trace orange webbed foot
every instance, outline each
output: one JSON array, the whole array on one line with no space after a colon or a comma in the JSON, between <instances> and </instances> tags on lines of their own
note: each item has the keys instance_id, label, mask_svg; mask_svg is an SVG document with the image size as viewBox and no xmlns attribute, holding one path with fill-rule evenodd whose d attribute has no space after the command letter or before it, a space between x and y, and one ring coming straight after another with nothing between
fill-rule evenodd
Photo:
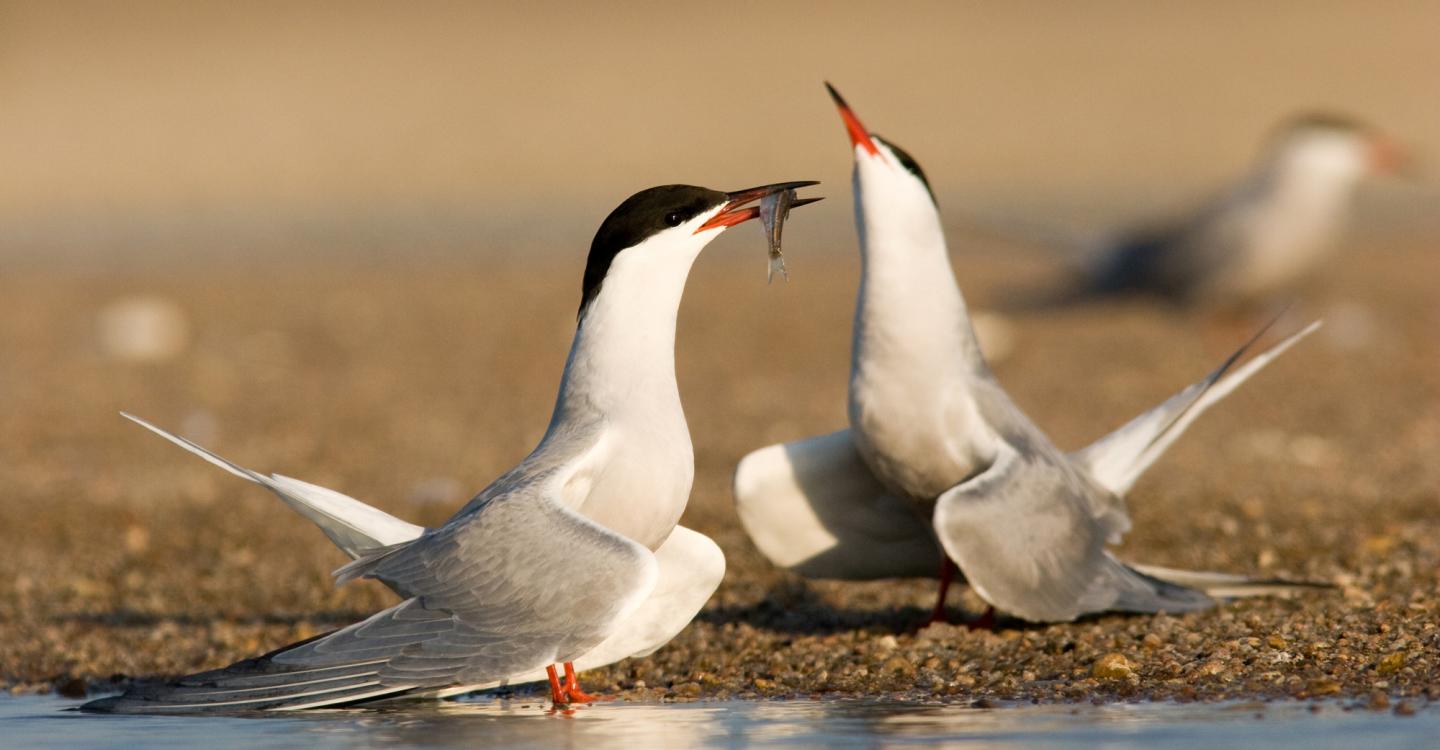
<instances>
[{"instance_id":1,"label":"orange webbed foot","mask_svg":"<svg viewBox=\"0 0 1440 750\"><path fill-rule=\"evenodd\" d=\"M601 702L613 700L613 696L605 696L586 693L580 687L577 673L572 663L568 662L564 664L565 676L565 684L563 691L571 703L584 703Z\"/></svg>"},{"instance_id":2,"label":"orange webbed foot","mask_svg":"<svg viewBox=\"0 0 1440 750\"><path fill-rule=\"evenodd\" d=\"M556 706L568 705L569 701L566 689L561 685L555 665L552 664L546 667L547 676L550 690L552 703Z\"/></svg>"}]
</instances>

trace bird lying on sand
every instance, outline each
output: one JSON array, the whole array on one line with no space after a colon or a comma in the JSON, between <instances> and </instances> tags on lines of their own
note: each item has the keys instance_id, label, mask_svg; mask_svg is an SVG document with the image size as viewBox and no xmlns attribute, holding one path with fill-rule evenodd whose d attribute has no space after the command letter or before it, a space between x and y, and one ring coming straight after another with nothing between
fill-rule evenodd
<instances>
[{"instance_id":1,"label":"bird lying on sand","mask_svg":"<svg viewBox=\"0 0 1440 750\"><path fill-rule=\"evenodd\" d=\"M1397 173L1407 167L1408 159L1396 143L1369 126L1341 115L1309 114L1287 121L1272 137L1252 170L1235 184L1186 218L1126 231L1080 257L1077 282L1057 298L1066 302L1127 295L1152 295L1180 305L1229 308L1261 306L1286 292L1316 269L1334 247L1346 226L1358 184L1368 176Z\"/></svg>"}]
</instances>

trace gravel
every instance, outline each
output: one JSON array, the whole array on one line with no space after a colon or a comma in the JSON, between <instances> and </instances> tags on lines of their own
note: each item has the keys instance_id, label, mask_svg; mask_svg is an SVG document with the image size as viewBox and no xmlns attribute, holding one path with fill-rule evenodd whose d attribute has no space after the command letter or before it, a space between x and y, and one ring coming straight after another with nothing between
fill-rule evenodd
<instances>
[{"instance_id":1,"label":"gravel","mask_svg":"<svg viewBox=\"0 0 1440 750\"><path fill-rule=\"evenodd\" d=\"M841 426L855 262L843 253L828 268L795 243L793 280L767 288L758 276L759 252L700 264L680 316L679 372L696 449L697 481L686 523L717 538L730 560L726 582L695 623L659 653L586 674L584 687L634 700L863 696L967 703L1326 698L1403 714L1440 697L1440 357L1439 251L1415 240L1350 248L1305 291L1295 318L1322 317L1332 308L1370 323L1308 340L1210 413L1139 484L1129 499L1135 527L1118 554L1154 564L1323 579L1339 587L1286 599L1246 599L1187 616L1105 616L1050 626L1002 620L993 632L948 625L926 626L932 581L808 582L772 569L745 539L730 508L729 473L743 453L763 445ZM132 679L170 676L220 665L353 621L393 601L371 581L333 589L327 573L344 560L315 530L260 490L208 467L118 418L120 408L189 433L239 462L334 487L417 523L435 524L532 446L543 431L572 327L579 262L540 259L524 266L296 267L264 271L189 267L112 278L21 269L0 279L7 315L0 319L0 520L0 681L13 693L55 691L70 698L116 689ZM1025 409L1065 447L1078 447L1204 373L1241 340L1254 322L1205 320L1133 303L1010 319L1013 351L997 372ZM109 304L138 295L161 301L190 333L181 350L164 359L109 357L94 320ZM983 307L1041 272L999 252L956 259L967 293ZM979 600L967 591L951 599L955 619L981 612Z\"/></svg>"}]
</instances>

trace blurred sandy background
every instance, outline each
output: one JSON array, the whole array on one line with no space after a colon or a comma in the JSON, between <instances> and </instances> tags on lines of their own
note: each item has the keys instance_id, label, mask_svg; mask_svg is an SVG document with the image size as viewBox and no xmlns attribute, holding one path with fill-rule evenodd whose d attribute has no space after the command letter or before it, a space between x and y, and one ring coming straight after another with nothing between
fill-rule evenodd
<instances>
[{"instance_id":1,"label":"blurred sandy background","mask_svg":"<svg viewBox=\"0 0 1440 750\"><path fill-rule=\"evenodd\" d=\"M1097 224L1185 204L1245 165L1274 122L1299 108L1330 107L1369 119L1432 160L1440 150L1440 3L1430 2L741 3L0 2L0 257L108 256L123 262L162 248L200 259L274 251L370 254L442 247L472 255L534 248L582 253L597 220L623 197L644 186L677 181L733 188L776 179L821 178L838 197L848 176L843 137L819 82L833 80L874 128L920 156L952 221L969 214ZM1377 186L1367 192L1366 225L1438 225L1431 186ZM846 200L815 209L820 224L847 239Z\"/></svg>"},{"instance_id":2,"label":"blurred sandy background","mask_svg":"<svg viewBox=\"0 0 1440 750\"><path fill-rule=\"evenodd\" d=\"M198 440L240 463L333 487L418 523L436 524L535 445L546 423L573 328L584 253L600 218L635 189L678 180L729 189L782 179L820 179L830 200L796 213L785 233L792 281L765 286L761 232L746 226L722 236L697 264L681 313L677 367L696 448L697 476L687 521L726 548L731 574L700 621L660 654L597 675L602 689L699 684L705 693L912 689L1013 696L1039 678L1066 685L1104 651L1129 648L1146 682L1177 694L1298 694L1327 679L1347 693L1422 691L1439 683L1440 375L1436 177L1367 184L1344 250L1304 288L1297 316L1330 323L1206 416L1136 488L1124 555L1160 564L1325 577L1345 589L1298 604L1265 600L1180 619L1114 618L1005 636L897 641L912 672L867 682L895 652L867 645L924 617L928 583L804 587L772 570L746 541L730 508L729 473L745 451L841 426L856 273L846 137L819 82L833 80L872 127L914 152L934 182L966 295L984 307L1008 286L1045 277L1045 255L963 230L969 219L1015 218L1084 228L1182 206L1243 168L1274 121L1301 107L1326 106L1365 116L1440 165L1440 3L773 3L711 4L87 3L0 3L0 649L0 683L26 689L211 667L363 616L391 599L373 582L332 589L327 573L344 558L272 498L120 420L124 408ZM1133 304L1014 321L1015 349L997 373L1025 409L1066 448L1081 446L1203 374L1247 334ZM1302 666L1276 671L1243 650L1272 636L1308 647ZM1393 673L1374 673L1382 654L1414 655ZM1160 645L1142 654L1130 647L1156 632Z\"/></svg>"}]
</instances>

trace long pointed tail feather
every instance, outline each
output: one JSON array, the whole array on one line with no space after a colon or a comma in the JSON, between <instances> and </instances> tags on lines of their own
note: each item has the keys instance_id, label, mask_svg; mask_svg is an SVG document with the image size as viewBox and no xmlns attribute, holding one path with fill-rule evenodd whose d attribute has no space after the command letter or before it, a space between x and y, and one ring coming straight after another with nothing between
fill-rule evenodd
<instances>
[{"instance_id":1,"label":"long pointed tail feather","mask_svg":"<svg viewBox=\"0 0 1440 750\"><path fill-rule=\"evenodd\" d=\"M1291 347L1320 327L1320 321L1314 322L1237 367L1235 365L1272 325L1272 321L1205 378L1135 418L1117 430L1070 456L1087 469L1097 482L1122 497L1145 472L1199 416Z\"/></svg>"},{"instance_id":2,"label":"long pointed tail feather","mask_svg":"<svg viewBox=\"0 0 1440 750\"><path fill-rule=\"evenodd\" d=\"M176 435L133 415L122 412L122 416L228 472L266 487L293 509L316 524L339 547L353 558L359 557L370 550L410 541L423 534L424 528L401 520L359 501L332 490L278 474L267 476L238 465L185 438Z\"/></svg>"}]
</instances>

